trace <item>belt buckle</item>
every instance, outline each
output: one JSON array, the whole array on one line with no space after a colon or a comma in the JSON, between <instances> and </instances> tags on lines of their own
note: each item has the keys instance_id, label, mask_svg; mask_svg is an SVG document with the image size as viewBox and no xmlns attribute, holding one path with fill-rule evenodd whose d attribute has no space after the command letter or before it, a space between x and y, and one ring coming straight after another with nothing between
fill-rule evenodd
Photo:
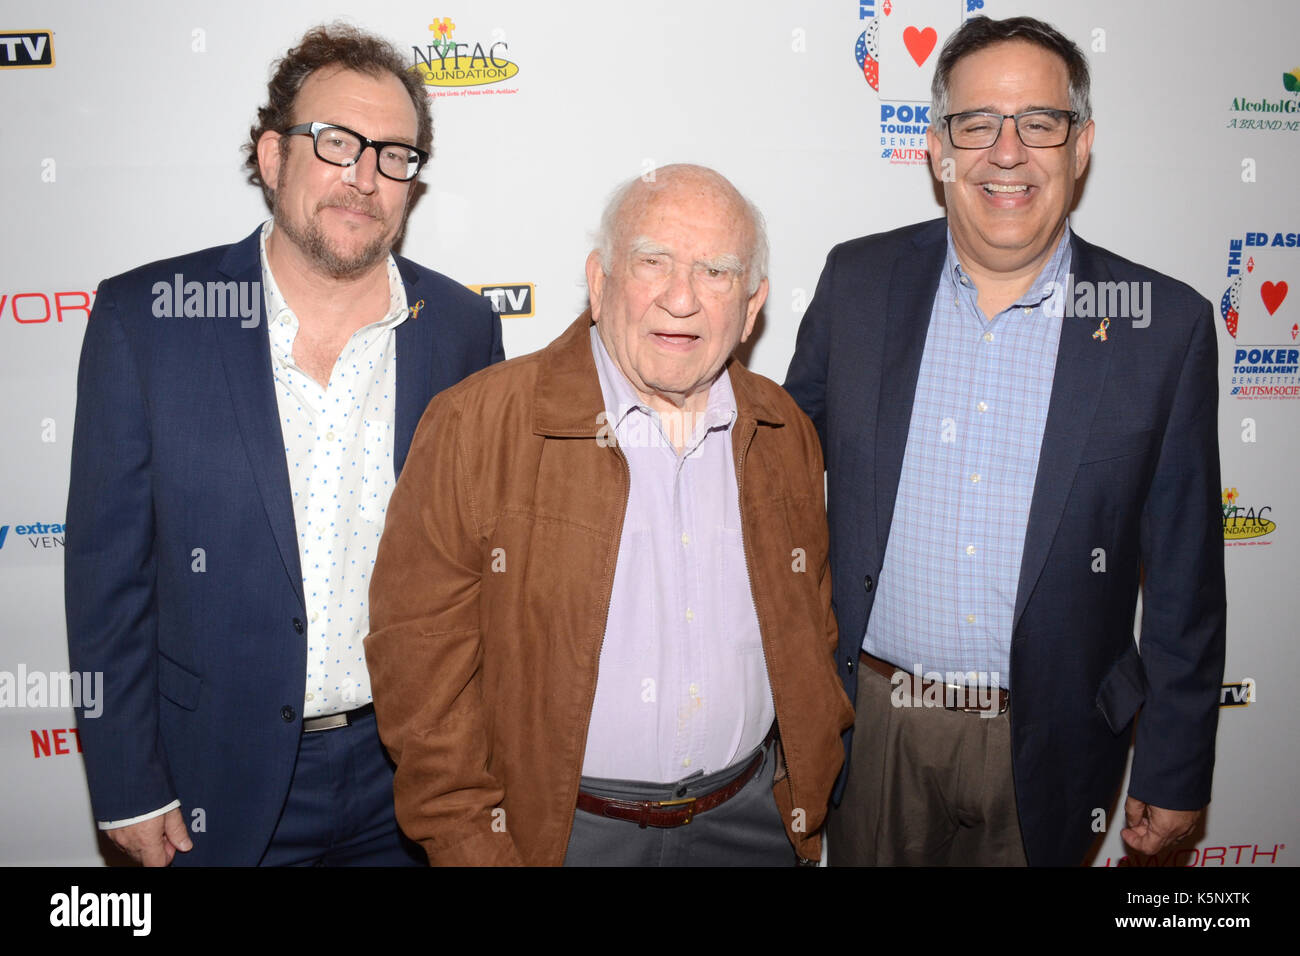
<instances>
[{"instance_id":1,"label":"belt buckle","mask_svg":"<svg viewBox=\"0 0 1300 956\"><path fill-rule=\"evenodd\" d=\"M349 713L347 711L309 719L313 726L307 726L304 722L303 733L311 733L349 726L350 722Z\"/></svg>"},{"instance_id":2,"label":"belt buckle","mask_svg":"<svg viewBox=\"0 0 1300 956\"><path fill-rule=\"evenodd\" d=\"M686 816L681 825L688 825L693 821L694 809L693 804L697 801L698 797L688 797L666 801L657 801L653 803L656 808L666 808L671 807L686 806Z\"/></svg>"},{"instance_id":3,"label":"belt buckle","mask_svg":"<svg viewBox=\"0 0 1300 956\"><path fill-rule=\"evenodd\" d=\"M1005 713L1009 705L1009 697L1003 697L1004 692L1000 690L991 691L988 705L944 707L949 710L986 717L995 717ZM973 692L978 700L979 691L968 686L943 684L946 702L949 687L953 689L954 693L953 699L967 699Z\"/></svg>"}]
</instances>

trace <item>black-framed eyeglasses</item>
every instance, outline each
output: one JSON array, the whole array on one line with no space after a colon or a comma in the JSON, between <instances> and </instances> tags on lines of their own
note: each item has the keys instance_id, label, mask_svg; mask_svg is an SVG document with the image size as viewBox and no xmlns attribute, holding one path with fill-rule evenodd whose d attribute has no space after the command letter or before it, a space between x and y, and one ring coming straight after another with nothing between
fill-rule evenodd
<instances>
[{"instance_id":1,"label":"black-framed eyeglasses","mask_svg":"<svg viewBox=\"0 0 1300 956\"><path fill-rule=\"evenodd\" d=\"M999 114L983 112L966 112L950 114L943 117L948 130L950 142L956 149L987 149L997 142L1006 119L1012 119L1020 140L1026 147L1035 148L1059 147L1067 142L1073 125L1078 119L1077 112L1054 109L1038 109L1015 114Z\"/></svg>"},{"instance_id":2,"label":"black-framed eyeglasses","mask_svg":"<svg viewBox=\"0 0 1300 956\"><path fill-rule=\"evenodd\" d=\"M429 157L426 151L402 142L374 141L346 127L319 122L296 125L284 131L284 135L309 135L313 137L316 156L323 161L338 166L349 167L359 162L364 150L373 147L376 151L378 172L387 178L403 182L412 180Z\"/></svg>"}]
</instances>

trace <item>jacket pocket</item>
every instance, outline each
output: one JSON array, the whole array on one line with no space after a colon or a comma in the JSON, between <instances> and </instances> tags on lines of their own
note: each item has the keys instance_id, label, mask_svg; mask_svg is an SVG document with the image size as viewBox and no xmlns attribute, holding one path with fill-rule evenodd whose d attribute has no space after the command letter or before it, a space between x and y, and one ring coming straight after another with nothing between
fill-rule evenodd
<instances>
[{"instance_id":1,"label":"jacket pocket","mask_svg":"<svg viewBox=\"0 0 1300 956\"><path fill-rule=\"evenodd\" d=\"M1129 647L1112 666L1100 685L1096 699L1096 705L1113 733L1119 735L1128 725L1144 701L1147 688L1145 673L1136 644L1130 643Z\"/></svg>"},{"instance_id":2,"label":"jacket pocket","mask_svg":"<svg viewBox=\"0 0 1300 956\"><path fill-rule=\"evenodd\" d=\"M1147 452L1150 448L1153 432L1149 429L1144 431L1117 433L1095 433L1090 436L1080 460L1081 464L1103 461Z\"/></svg>"},{"instance_id":3,"label":"jacket pocket","mask_svg":"<svg viewBox=\"0 0 1300 956\"><path fill-rule=\"evenodd\" d=\"M202 679L161 653L158 657L158 690L162 696L183 709L194 711L198 705L202 684Z\"/></svg>"}]
</instances>

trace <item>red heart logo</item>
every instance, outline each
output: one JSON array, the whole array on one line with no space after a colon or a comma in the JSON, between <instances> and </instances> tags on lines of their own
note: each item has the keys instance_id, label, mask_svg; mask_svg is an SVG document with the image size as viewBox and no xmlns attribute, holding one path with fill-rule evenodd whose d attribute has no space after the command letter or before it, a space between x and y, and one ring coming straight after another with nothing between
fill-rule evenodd
<instances>
[{"instance_id":1,"label":"red heart logo","mask_svg":"<svg viewBox=\"0 0 1300 956\"><path fill-rule=\"evenodd\" d=\"M1269 314L1273 315L1280 306L1288 293L1288 287L1285 281L1274 283L1265 281L1262 285L1260 292L1261 298Z\"/></svg>"},{"instance_id":2,"label":"red heart logo","mask_svg":"<svg viewBox=\"0 0 1300 956\"><path fill-rule=\"evenodd\" d=\"M903 40L908 51L918 66L922 65L936 46L938 37L937 32L933 27L927 27L922 30L909 26L903 31Z\"/></svg>"}]
</instances>

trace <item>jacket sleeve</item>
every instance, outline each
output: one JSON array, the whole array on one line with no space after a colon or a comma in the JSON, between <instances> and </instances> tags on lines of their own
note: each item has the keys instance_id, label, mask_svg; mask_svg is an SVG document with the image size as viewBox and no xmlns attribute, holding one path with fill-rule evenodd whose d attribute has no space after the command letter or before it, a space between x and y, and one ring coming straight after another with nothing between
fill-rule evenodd
<instances>
[{"instance_id":1,"label":"jacket sleeve","mask_svg":"<svg viewBox=\"0 0 1300 956\"><path fill-rule=\"evenodd\" d=\"M433 865L509 865L523 862L504 823L504 785L489 772L490 724L481 689L483 648L479 623L483 549L474 500L475 486L466 470L458 410L452 393L442 393L426 409L388 508L385 531L378 550L370 592L371 632L364 642L381 738L397 765L394 784L397 820L406 834L422 844Z\"/></svg>"},{"instance_id":2,"label":"jacket sleeve","mask_svg":"<svg viewBox=\"0 0 1300 956\"><path fill-rule=\"evenodd\" d=\"M838 246L829 253L812 301L804 313L797 335L795 351L788 368L784 387L815 426L824 450L826 446L826 398L834 276Z\"/></svg>"},{"instance_id":3,"label":"jacket sleeve","mask_svg":"<svg viewBox=\"0 0 1300 956\"><path fill-rule=\"evenodd\" d=\"M1140 526L1142 560L1145 573L1140 652L1149 687L1139 721L1129 791L1133 797L1163 809L1196 810L1209 803L1221 682L1224 668L1226 615L1217 408L1217 346L1210 304L1201 299Z\"/></svg>"},{"instance_id":4,"label":"jacket sleeve","mask_svg":"<svg viewBox=\"0 0 1300 956\"><path fill-rule=\"evenodd\" d=\"M158 736L156 559L151 474L150 412L138 364L125 331L115 288L108 282L100 290L86 328L77 383L77 406L71 458L65 560L65 606L71 670L103 674L102 700L97 708L78 707L77 718L94 813L99 821L124 820L154 811L177 798Z\"/></svg>"}]
</instances>

